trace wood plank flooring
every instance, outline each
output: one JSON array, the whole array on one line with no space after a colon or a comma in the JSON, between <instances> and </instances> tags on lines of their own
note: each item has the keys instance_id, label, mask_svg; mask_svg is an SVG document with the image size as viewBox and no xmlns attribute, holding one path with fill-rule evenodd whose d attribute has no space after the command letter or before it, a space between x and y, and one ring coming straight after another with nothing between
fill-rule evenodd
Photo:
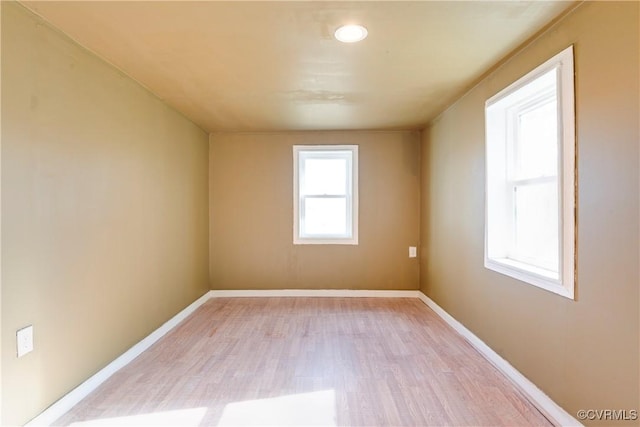
<instances>
[{"instance_id":1,"label":"wood plank flooring","mask_svg":"<svg viewBox=\"0 0 640 427\"><path fill-rule=\"evenodd\" d=\"M160 341L116 374L59 420L56 425L96 423L200 425L207 426L248 424L279 425L287 424L369 426L499 426L552 425L500 373L423 303L416 299L358 298L221 298L210 300Z\"/></svg>"}]
</instances>

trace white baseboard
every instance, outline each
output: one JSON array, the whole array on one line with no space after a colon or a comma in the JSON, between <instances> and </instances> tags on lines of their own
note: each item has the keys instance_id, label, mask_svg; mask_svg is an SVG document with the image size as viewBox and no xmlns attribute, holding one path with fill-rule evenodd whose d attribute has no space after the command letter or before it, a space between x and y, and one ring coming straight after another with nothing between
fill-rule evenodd
<instances>
[{"instance_id":1,"label":"white baseboard","mask_svg":"<svg viewBox=\"0 0 640 427\"><path fill-rule=\"evenodd\" d=\"M523 375L475 335L419 290L353 290L331 289L317 290L295 289L283 289L281 290L215 290L209 291L105 367L67 394L25 425L28 426L47 426L53 423L120 369L125 366L165 335L210 298L241 297L373 297L396 298L418 298L422 301L463 337L512 382L545 416L558 425L565 426L582 426L582 424L563 409Z\"/></svg>"},{"instance_id":2,"label":"white baseboard","mask_svg":"<svg viewBox=\"0 0 640 427\"><path fill-rule=\"evenodd\" d=\"M418 298L420 291L414 290L363 290L341 289L282 289L278 290L211 290L210 294L212 298L233 297L373 297L396 298Z\"/></svg>"},{"instance_id":3,"label":"white baseboard","mask_svg":"<svg viewBox=\"0 0 640 427\"><path fill-rule=\"evenodd\" d=\"M47 426L51 425L79 402L87 396L110 377L133 360L160 339L203 304L211 297L209 291L201 297L181 311L153 332L95 374L53 404L36 417L26 424L26 426Z\"/></svg>"},{"instance_id":4,"label":"white baseboard","mask_svg":"<svg viewBox=\"0 0 640 427\"><path fill-rule=\"evenodd\" d=\"M317 290L293 289L285 289L281 290L222 290L210 291L191 304L145 338L136 344L120 356L53 404L26 424L26 426L47 426L52 424L93 391L120 369L125 366L150 347L210 298L233 297L381 297L392 298L396 297L417 298L420 291L414 290L343 290L339 289Z\"/></svg>"},{"instance_id":5,"label":"white baseboard","mask_svg":"<svg viewBox=\"0 0 640 427\"><path fill-rule=\"evenodd\" d=\"M448 324L460 334L494 366L501 372L530 400L533 405L551 421L555 424L561 426L584 426L580 422L558 405L548 396L533 383L474 334L423 293L419 292L418 298L420 299Z\"/></svg>"}]
</instances>

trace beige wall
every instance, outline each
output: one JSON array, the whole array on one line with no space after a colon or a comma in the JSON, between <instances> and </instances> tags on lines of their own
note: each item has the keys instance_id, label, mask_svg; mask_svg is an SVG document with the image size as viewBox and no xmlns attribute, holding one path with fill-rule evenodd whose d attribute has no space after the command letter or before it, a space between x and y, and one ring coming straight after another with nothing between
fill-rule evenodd
<instances>
[{"instance_id":1,"label":"beige wall","mask_svg":"<svg viewBox=\"0 0 640 427\"><path fill-rule=\"evenodd\" d=\"M639 3L586 2L482 82L437 119L424 134L422 148L423 192L421 240L423 247L421 287L429 296L499 353L574 416L579 409L638 409L639 315L639 56ZM483 108L485 100L571 43L575 44L578 181L577 298L574 302L483 268L484 198L484 137Z\"/></svg>"},{"instance_id":2,"label":"beige wall","mask_svg":"<svg viewBox=\"0 0 640 427\"><path fill-rule=\"evenodd\" d=\"M2 356L3 424L23 424L208 290L208 208L207 204L208 146L207 134L142 88L14 3L2 2ZM15 330L33 323L36 351L17 360L15 353Z\"/></svg>"},{"instance_id":3,"label":"beige wall","mask_svg":"<svg viewBox=\"0 0 640 427\"><path fill-rule=\"evenodd\" d=\"M417 246L419 234L419 132L292 132L288 133L215 133L210 136L210 265L212 289L279 289L300 288L311 289L334 288L361 289L418 289L419 267L417 259L408 259L408 246ZM292 147L296 144L359 144L359 245L293 245L293 184Z\"/></svg>"}]
</instances>

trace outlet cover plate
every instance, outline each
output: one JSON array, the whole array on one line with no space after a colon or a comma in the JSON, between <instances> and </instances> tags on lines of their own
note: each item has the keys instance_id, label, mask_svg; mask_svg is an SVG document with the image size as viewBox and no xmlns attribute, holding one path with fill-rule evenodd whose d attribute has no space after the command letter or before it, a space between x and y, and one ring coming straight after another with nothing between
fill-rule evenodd
<instances>
[{"instance_id":1,"label":"outlet cover plate","mask_svg":"<svg viewBox=\"0 0 640 427\"><path fill-rule=\"evenodd\" d=\"M409 248L409 257L412 258L416 258L417 256L417 247L411 246Z\"/></svg>"},{"instance_id":2,"label":"outlet cover plate","mask_svg":"<svg viewBox=\"0 0 640 427\"><path fill-rule=\"evenodd\" d=\"M16 335L17 341L17 357L21 357L27 354L33 350L33 327L34 326L30 325L17 331Z\"/></svg>"}]
</instances>

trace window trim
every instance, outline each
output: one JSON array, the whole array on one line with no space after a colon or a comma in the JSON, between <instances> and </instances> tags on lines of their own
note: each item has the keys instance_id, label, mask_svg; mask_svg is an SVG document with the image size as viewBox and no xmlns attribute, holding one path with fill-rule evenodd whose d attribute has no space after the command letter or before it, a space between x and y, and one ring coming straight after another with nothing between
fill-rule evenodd
<instances>
[{"instance_id":1,"label":"window trim","mask_svg":"<svg viewBox=\"0 0 640 427\"><path fill-rule=\"evenodd\" d=\"M573 45L567 48L493 96L486 101L485 106L485 231L484 266L489 269L571 299L575 299L576 261L576 171L575 105ZM490 188L492 183L500 178L495 177L493 161L506 171L508 159L495 161L495 157L490 152L492 148L491 144L503 144L506 152L508 141L507 130L509 119L505 118L498 130L490 128L496 117L489 117L489 109L503 99L521 89L539 77L554 69L557 70L558 134L558 141L559 170L557 175L559 207L558 212L559 266L557 279L543 269L502 256L490 256L490 252L502 252L505 238L500 244L491 246L489 231L492 223L497 223L495 211L490 209L490 198L499 206L507 206L501 196L495 197L496 191ZM505 176L504 181L509 183L509 177Z\"/></svg>"},{"instance_id":2,"label":"window trim","mask_svg":"<svg viewBox=\"0 0 640 427\"><path fill-rule=\"evenodd\" d=\"M293 145L293 245L315 244L358 245L358 213L359 209L358 184L358 145ZM347 191L347 208L352 207L347 214L347 221L351 226L351 237L323 237L301 236L300 231L301 220L300 215L301 206L300 203L302 197L299 193L300 167L299 161L301 152L308 152L351 151L351 176L347 178L347 187L351 184Z\"/></svg>"}]
</instances>

